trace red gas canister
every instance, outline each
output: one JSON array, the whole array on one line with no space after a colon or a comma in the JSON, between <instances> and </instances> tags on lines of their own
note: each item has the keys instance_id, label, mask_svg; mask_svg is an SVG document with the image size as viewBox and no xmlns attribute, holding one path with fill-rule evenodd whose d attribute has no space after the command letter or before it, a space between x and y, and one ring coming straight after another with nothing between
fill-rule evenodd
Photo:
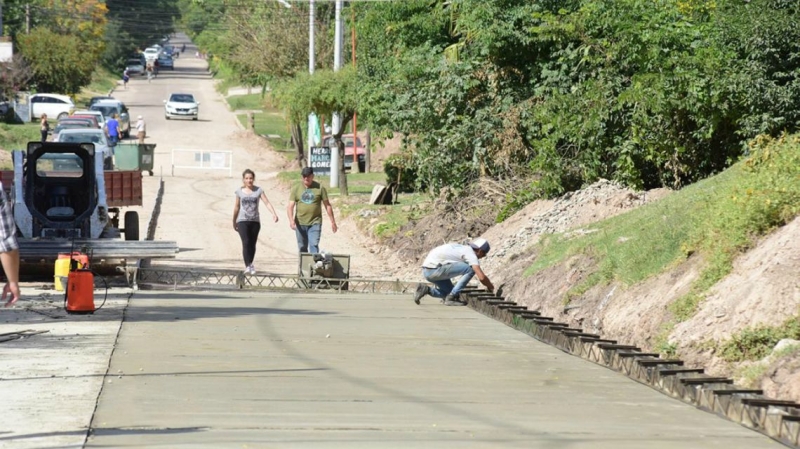
<instances>
[{"instance_id":1,"label":"red gas canister","mask_svg":"<svg viewBox=\"0 0 800 449\"><path fill-rule=\"evenodd\" d=\"M95 312L94 297L94 277L91 271L87 269L80 269L69 272L68 277L66 296L66 309L68 313L85 314L91 314Z\"/></svg>"}]
</instances>

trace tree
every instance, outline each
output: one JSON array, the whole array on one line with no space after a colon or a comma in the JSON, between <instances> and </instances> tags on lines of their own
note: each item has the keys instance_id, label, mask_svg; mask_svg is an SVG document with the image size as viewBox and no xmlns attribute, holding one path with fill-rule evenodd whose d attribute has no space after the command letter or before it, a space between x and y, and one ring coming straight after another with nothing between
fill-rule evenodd
<instances>
[{"instance_id":1,"label":"tree","mask_svg":"<svg viewBox=\"0 0 800 449\"><path fill-rule=\"evenodd\" d=\"M338 112L342 121L340 128L333 138L336 143L339 155L339 182L340 191L343 196L349 195L344 164L345 145L341 138L347 125L352 119L355 112L359 107L360 94L357 73L354 68L348 66L336 72L329 70L320 70L313 74L301 73L291 79L278 83L273 87L271 95L276 105L283 109L286 115L292 123L299 123L307 117L312 112L320 116L330 116Z\"/></svg>"},{"instance_id":2,"label":"tree","mask_svg":"<svg viewBox=\"0 0 800 449\"><path fill-rule=\"evenodd\" d=\"M0 91L2 91L2 95L8 98L12 98L16 93L26 88L29 82L33 78L33 73L30 67L23 57L19 54L15 54L11 61L0 63Z\"/></svg>"},{"instance_id":3,"label":"tree","mask_svg":"<svg viewBox=\"0 0 800 449\"><path fill-rule=\"evenodd\" d=\"M82 41L77 37L69 35L60 35L44 28L35 28L30 34L19 36L19 46L20 52L32 70L35 84L38 90L44 92L61 92L69 94L76 94L80 88L89 84L95 66L93 60L87 60Z\"/></svg>"}]
</instances>

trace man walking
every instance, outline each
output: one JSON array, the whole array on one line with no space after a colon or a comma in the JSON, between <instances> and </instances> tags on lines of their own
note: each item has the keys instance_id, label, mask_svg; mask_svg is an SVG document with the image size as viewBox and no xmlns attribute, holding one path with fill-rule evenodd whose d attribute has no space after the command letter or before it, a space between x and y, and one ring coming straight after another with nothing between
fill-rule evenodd
<instances>
[{"instance_id":1,"label":"man walking","mask_svg":"<svg viewBox=\"0 0 800 449\"><path fill-rule=\"evenodd\" d=\"M422 265L422 273L424 278L436 286L432 287L420 283L417 287L414 298L415 304L420 304L420 299L427 295L443 299L443 303L448 306L462 306L467 304L460 299L460 293L474 275L490 292L494 291L494 286L482 270L478 260L484 258L490 250L490 246L487 240L478 238L466 245L451 243L439 246L430 251ZM451 279L461 276L459 282L454 286Z\"/></svg>"},{"instance_id":2,"label":"man walking","mask_svg":"<svg viewBox=\"0 0 800 449\"><path fill-rule=\"evenodd\" d=\"M104 170L113 170L113 157L115 153L115 148L121 136L120 127L117 118L117 114L113 113L105 126L108 143L109 154L106 154L104 160Z\"/></svg>"},{"instance_id":3,"label":"man walking","mask_svg":"<svg viewBox=\"0 0 800 449\"><path fill-rule=\"evenodd\" d=\"M16 238L16 227L12 210L12 205L2 187L2 183L0 183L0 264L2 265L7 281L3 289L1 300L5 302L7 297L8 299L5 305L7 307L15 303L20 298L19 279L19 268L20 262L18 242Z\"/></svg>"},{"instance_id":4,"label":"man walking","mask_svg":"<svg viewBox=\"0 0 800 449\"><path fill-rule=\"evenodd\" d=\"M319 243L321 235L322 221L322 206L323 204L331 223L332 232L336 234L337 228L332 207L329 201L326 189L314 180L314 175L312 167L306 167L301 170L302 182L295 184L291 189L287 211L288 218L291 229L295 230L298 246L300 252L319 253Z\"/></svg>"},{"instance_id":5,"label":"man walking","mask_svg":"<svg viewBox=\"0 0 800 449\"><path fill-rule=\"evenodd\" d=\"M137 132L138 142L140 145L145 143L146 131L146 124L142 116L140 114L137 118L136 128Z\"/></svg>"}]
</instances>

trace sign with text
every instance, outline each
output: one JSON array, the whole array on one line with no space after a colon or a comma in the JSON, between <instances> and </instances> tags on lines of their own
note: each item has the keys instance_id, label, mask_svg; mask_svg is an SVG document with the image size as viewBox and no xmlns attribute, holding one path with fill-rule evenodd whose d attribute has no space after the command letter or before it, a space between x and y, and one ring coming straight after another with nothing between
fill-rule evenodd
<instances>
[{"instance_id":1,"label":"sign with text","mask_svg":"<svg viewBox=\"0 0 800 449\"><path fill-rule=\"evenodd\" d=\"M315 176L330 176L331 172L331 148L314 146L315 147L310 147L310 153L309 166L313 168Z\"/></svg>"}]
</instances>

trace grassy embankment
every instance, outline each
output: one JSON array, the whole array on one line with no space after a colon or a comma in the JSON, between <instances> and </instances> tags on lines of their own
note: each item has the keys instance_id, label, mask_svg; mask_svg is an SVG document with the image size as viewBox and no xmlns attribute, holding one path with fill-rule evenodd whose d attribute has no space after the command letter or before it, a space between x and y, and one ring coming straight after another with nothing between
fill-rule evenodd
<instances>
[{"instance_id":1,"label":"grassy embankment","mask_svg":"<svg viewBox=\"0 0 800 449\"><path fill-rule=\"evenodd\" d=\"M757 238L790 221L800 213L800 136L793 135L777 140L762 138L751 145L751 155L724 172L690 186L660 201L596 224L593 233L577 237L558 235L545 238L541 245L541 254L526 274L532 273L563 261L574 254L586 254L598 262L596 270L584 283L574 286L565 299L565 303L597 284L613 282L631 285L667 270L697 252L704 259L704 268L700 277L693 285L690 293L672 303L669 308L674 323L664 329L657 349L668 354L676 349L665 341L675 323L687 320L695 314L706 291L731 271L733 260L752 246ZM753 359L761 356L781 338L800 338L800 326L796 317L778 326L746 330L721 346L724 357L729 360Z\"/></svg>"},{"instance_id":2,"label":"grassy embankment","mask_svg":"<svg viewBox=\"0 0 800 449\"><path fill-rule=\"evenodd\" d=\"M33 123L24 123L16 124L0 123L0 149L7 151L11 151L17 149L25 149L29 141L37 141L40 139L39 124L35 120ZM106 95L116 84L116 78L112 73L105 69L99 69L94 73L92 83L72 98L78 108L83 108L88 100L93 96ZM0 169L11 169L10 158L4 158L0 165ZM55 125L51 120L51 127Z\"/></svg>"},{"instance_id":3,"label":"grassy embankment","mask_svg":"<svg viewBox=\"0 0 800 449\"><path fill-rule=\"evenodd\" d=\"M372 229L373 234L378 238L385 238L394 234L409 221L410 216L408 207L427 200L422 194L400 194L399 203L393 206L379 206L367 204L373 188L377 184L386 184L386 175L382 172L372 173L348 173L347 178L350 197L346 198L340 197L339 188L328 188L329 195L336 200L337 209L345 216L355 214L363 209L376 211L379 215ZM279 110L269 107L259 92L255 94L229 96L227 100L232 110L257 110L262 112L254 114L255 133L265 136L279 136L268 139L278 153L289 159L294 158L294 149L290 147L290 135L284 117ZM295 171L280 173L277 178L287 185L299 180L299 174ZM319 176L315 179L325 186L330 185L330 178L326 176ZM247 114L237 114L238 120L247 127Z\"/></svg>"}]
</instances>

